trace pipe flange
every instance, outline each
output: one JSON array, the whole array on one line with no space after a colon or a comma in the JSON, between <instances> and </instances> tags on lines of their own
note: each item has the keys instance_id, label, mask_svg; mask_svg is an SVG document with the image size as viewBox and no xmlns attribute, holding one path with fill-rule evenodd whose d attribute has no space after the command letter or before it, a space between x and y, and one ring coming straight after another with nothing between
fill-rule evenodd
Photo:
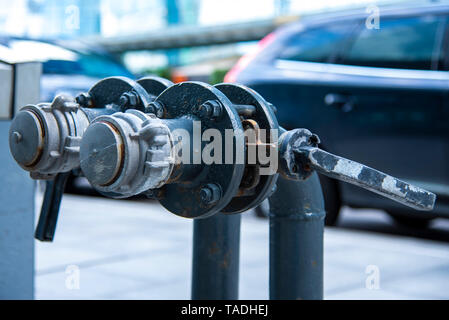
<instances>
[{"instance_id":1,"label":"pipe flange","mask_svg":"<svg viewBox=\"0 0 449 320\"><path fill-rule=\"evenodd\" d=\"M186 181L171 181L160 189L161 196L160 203L169 211L180 216L190 218L205 218L213 215L222 210L235 195L243 175L244 164L236 163L226 163L224 157L221 164L213 163L207 165L181 164L188 171L188 167L200 167L199 172ZM161 103L165 107L164 120L169 121L183 119L201 121L201 135L208 129L212 128L217 130L225 137L225 129L232 130L237 135L242 134L243 128L237 112L232 106L231 101L220 91L212 86L198 82L184 82L172 86L161 93L155 101ZM221 116L214 118L200 117L197 110L208 101L213 101L221 106ZM202 152L204 145L192 148L192 153ZM225 150L225 138L222 143L223 150ZM209 200L209 190L212 194ZM233 154L236 154L235 145Z\"/></svg>"},{"instance_id":2,"label":"pipe flange","mask_svg":"<svg viewBox=\"0 0 449 320\"><path fill-rule=\"evenodd\" d=\"M222 83L214 86L225 94L234 105L239 106L255 106L254 112L242 116L244 129L247 126L257 130L261 129L265 130L265 137L261 137L262 141L258 139L259 147L271 148L270 152L274 152L277 164L277 151L273 149L276 148L277 138L274 134L278 132L279 126L271 104L269 103L255 91L242 85ZM268 197L275 186L278 176L276 172L277 166L271 168L261 167L260 162L253 165L246 164L245 172L239 187L239 191L226 207L221 212L229 214L239 213L255 207Z\"/></svg>"},{"instance_id":3,"label":"pipe flange","mask_svg":"<svg viewBox=\"0 0 449 320\"><path fill-rule=\"evenodd\" d=\"M147 92L141 85L134 81L125 77L110 77L99 81L89 90L88 94L91 108L107 108L119 106L122 107L120 111L124 111L129 108L144 111L145 108L151 100L150 96Z\"/></svg>"},{"instance_id":4,"label":"pipe flange","mask_svg":"<svg viewBox=\"0 0 449 320\"><path fill-rule=\"evenodd\" d=\"M155 76L149 76L138 79L140 80L135 81L144 88L149 95L151 99L152 100L153 100L166 89L173 85L173 84L174 83L167 79Z\"/></svg>"},{"instance_id":5,"label":"pipe flange","mask_svg":"<svg viewBox=\"0 0 449 320\"><path fill-rule=\"evenodd\" d=\"M159 102L154 101L157 97L161 93L168 88L174 84L166 79L155 76L148 76L137 80L137 83L143 87L148 94L150 98L151 102L146 106L144 112L147 113L151 113L155 114L158 118L162 118L164 115L164 106Z\"/></svg>"}]
</instances>

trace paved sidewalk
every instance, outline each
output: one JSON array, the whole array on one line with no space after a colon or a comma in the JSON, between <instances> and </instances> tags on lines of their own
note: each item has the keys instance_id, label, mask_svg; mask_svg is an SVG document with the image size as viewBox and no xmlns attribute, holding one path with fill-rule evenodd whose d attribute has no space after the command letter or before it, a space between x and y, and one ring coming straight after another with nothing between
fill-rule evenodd
<instances>
[{"instance_id":1,"label":"paved sidewalk","mask_svg":"<svg viewBox=\"0 0 449 320\"><path fill-rule=\"evenodd\" d=\"M63 200L54 244L36 242L36 299L189 299L190 281L192 233L192 221L169 213L155 202L106 199L102 198L66 195ZM325 232L325 299L449 299L449 243L333 228L327 228ZM252 213L246 213L242 221L241 244L240 299L268 299L268 224L266 220L256 218ZM379 289L367 289L367 279L379 270ZM67 289L77 283L69 281L76 275L76 268L79 268L79 289Z\"/></svg>"}]
</instances>

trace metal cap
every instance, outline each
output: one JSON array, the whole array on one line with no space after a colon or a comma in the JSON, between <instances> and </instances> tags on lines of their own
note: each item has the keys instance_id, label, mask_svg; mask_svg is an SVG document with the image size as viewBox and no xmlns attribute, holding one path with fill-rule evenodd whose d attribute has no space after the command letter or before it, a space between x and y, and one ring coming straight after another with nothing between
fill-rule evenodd
<instances>
[{"instance_id":1,"label":"metal cap","mask_svg":"<svg viewBox=\"0 0 449 320\"><path fill-rule=\"evenodd\" d=\"M91 183L102 186L112 183L118 175L123 162L123 141L117 129L111 124L107 122L95 122L89 126L84 135L81 143L80 154L80 164L83 172L89 179Z\"/></svg>"},{"instance_id":2,"label":"metal cap","mask_svg":"<svg viewBox=\"0 0 449 320\"><path fill-rule=\"evenodd\" d=\"M173 155L172 140L169 128L162 121L151 114L146 114L137 110L127 110L125 113L118 112L111 115L97 117L90 125L84 134L80 148L80 160L81 168L85 176L94 188L113 197L128 197L152 189L157 188L164 184L170 176L173 166Z\"/></svg>"},{"instance_id":3,"label":"metal cap","mask_svg":"<svg viewBox=\"0 0 449 320\"><path fill-rule=\"evenodd\" d=\"M12 122L9 133L9 144L12 155L17 162L22 166L31 166L37 161L42 154L44 141L44 134L45 132L41 122L37 115L28 110L23 110L18 113Z\"/></svg>"}]
</instances>

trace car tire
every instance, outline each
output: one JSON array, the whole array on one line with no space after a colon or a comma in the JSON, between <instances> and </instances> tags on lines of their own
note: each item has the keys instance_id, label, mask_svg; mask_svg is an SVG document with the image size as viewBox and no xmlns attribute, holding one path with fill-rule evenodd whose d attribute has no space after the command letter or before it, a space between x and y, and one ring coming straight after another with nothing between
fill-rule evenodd
<instances>
[{"instance_id":1,"label":"car tire","mask_svg":"<svg viewBox=\"0 0 449 320\"><path fill-rule=\"evenodd\" d=\"M319 177L322 189L324 200L326 213L325 222L325 226L334 226L337 224L340 211L341 207L341 201L338 190L338 186L336 181L325 176L319 174Z\"/></svg>"},{"instance_id":2,"label":"car tire","mask_svg":"<svg viewBox=\"0 0 449 320\"><path fill-rule=\"evenodd\" d=\"M388 214L393 218L394 222L400 226L403 226L416 229L424 229L428 228L431 222L434 218L435 217L424 217L418 216L397 212L391 211L387 211Z\"/></svg>"}]
</instances>

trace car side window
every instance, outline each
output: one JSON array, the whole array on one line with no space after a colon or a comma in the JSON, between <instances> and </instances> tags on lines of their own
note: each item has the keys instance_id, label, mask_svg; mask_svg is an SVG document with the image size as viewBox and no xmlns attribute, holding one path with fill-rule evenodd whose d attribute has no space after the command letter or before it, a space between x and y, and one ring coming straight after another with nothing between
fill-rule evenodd
<instances>
[{"instance_id":1,"label":"car side window","mask_svg":"<svg viewBox=\"0 0 449 320\"><path fill-rule=\"evenodd\" d=\"M439 60L434 63L438 65L438 70L445 71L449 71L449 18L447 15L446 17L446 22L444 30L443 38L439 54L438 55L438 59Z\"/></svg>"},{"instance_id":2,"label":"car side window","mask_svg":"<svg viewBox=\"0 0 449 320\"><path fill-rule=\"evenodd\" d=\"M367 28L363 23L360 30L339 63L347 65L390 68L427 70L437 70L439 63L442 39L446 22L446 17L442 16L426 15L426 16L389 19L380 20L380 24L378 29L372 28Z\"/></svg>"},{"instance_id":3,"label":"car side window","mask_svg":"<svg viewBox=\"0 0 449 320\"><path fill-rule=\"evenodd\" d=\"M345 42L346 37L355 27L354 22L345 22L345 23L307 29L288 38L285 46L280 53L278 59L311 62L329 62L335 54L341 43Z\"/></svg>"}]
</instances>

